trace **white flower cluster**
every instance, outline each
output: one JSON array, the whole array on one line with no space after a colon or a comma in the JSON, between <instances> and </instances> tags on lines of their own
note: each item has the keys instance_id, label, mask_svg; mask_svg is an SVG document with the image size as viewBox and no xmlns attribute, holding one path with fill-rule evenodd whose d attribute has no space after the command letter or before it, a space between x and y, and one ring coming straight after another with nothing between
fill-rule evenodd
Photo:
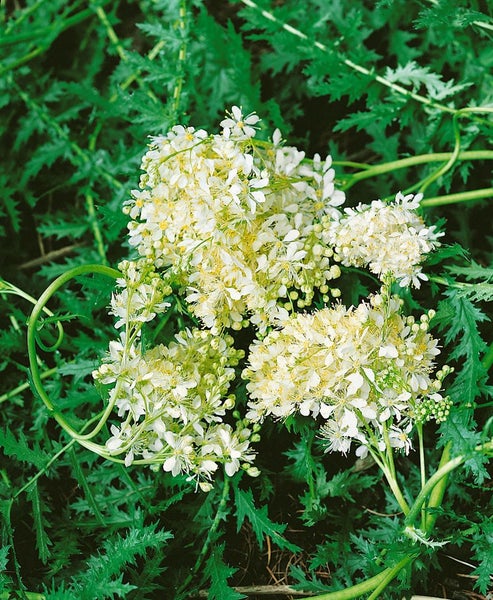
<instances>
[{"instance_id":1,"label":"white flower cluster","mask_svg":"<svg viewBox=\"0 0 493 600\"><path fill-rule=\"evenodd\" d=\"M168 346L158 345L144 351L142 340L142 326L170 306L163 298L172 291L154 271L149 261L142 260L137 263L125 262L119 266L126 276L118 281L122 291L113 295L110 311L119 318L115 327L122 328L119 339L110 342L108 357L92 375L101 384L110 386L108 402L121 420L120 426L111 425L112 436L105 442L109 456L123 456L127 466L134 462L161 465L163 469L175 475L183 473L196 478L203 489L209 489L211 476L222 463L228 475L232 475L241 467L256 475L255 469L251 465L254 455L250 448L251 431L242 420L237 420L234 428L222 420L235 407L235 396L228 393L231 380L235 377L235 367L244 355L243 351L233 349L231 336L216 336L210 331L182 330Z\"/></svg>"},{"instance_id":2,"label":"white flower cluster","mask_svg":"<svg viewBox=\"0 0 493 600\"><path fill-rule=\"evenodd\" d=\"M428 254L439 245L437 240L441 233L436 232L434 226L427 227L416 211L422 198L421 193L415 196L398 193L393 204L385 204L380 199L369 204L361 204L354 209L346 207L344 215L329 224L329 241L342 264L348 266L367 267L382 280L389 274L403 286L411 285L420 288L420 280L427 280L426 274L422 273L420 265Z\"/></svg>"},{"instance_id":3,"label":"white flower cluster","mask_svg":"<svg viewBox=\"0 0 493 600\"><path fill-rule=\"evenodd\" d=\"M364 454L368 448L385 449L385 444L408 451L411 445L409 432L417 415L417 409L425 398L432 399L433 404L441 404L445 401L439 393L440 380L431 378L435 358L439 353L436 342L427 331L430 315L423 315L419 321L400 315L401 301L382 287L382 292L353 308L338 305L308 314L293 315L281 329L272 331L262 340L256 341L251 348L247 367L243 372L250 398L248 418L259 422L268 414L282 419L296 413L321 417L324 422L322 432L329 442L328 449L347 453L353 441L360 447L358 454Z\"/></svg>"},{"instance_id":4,"label":"white flower cluster","mask_svg":"<svg viewBox=\"0 0 493 600\"><path fill-rule=\"evenodd\" d=\"M330 291L327 283L340 275L339 266L330 263L331 250L320 222L321 216L338 214L336 207L344 202L344 194L335 189L331 159L304 161L304 154L295 148L282 146L280 133L276 130L272 144L253 140L257 115L243 116L239 107L233 107L231 115L222 122L222 134L209 135L204 131L176 126L164 137L155 138L142 163L141 191L133 191L133 199L127 203L126 210L132 219L129 225L130 244L138 249L140 255L153 261L157 269L167 268L184 288L192 310L206 327L219 331L226 327L239 329L250 321L263 333L269 325L282 323L296 307L310 306L316 288L326 294Z\"/></svg>"},{"instance_id":5,"label":"white flower cluster","mask_svg":"<svg viewBox=\"0 0 493 600\"><path fill-rule=\"evenodd\" d=\"M166 136L154 138L142 162L144 173L125 210L130 216L129 241L141 257L137 261L121 263L120 291L113 295L111 307L120 337L111 342L107 358L93 375L101 385L109 386L107 414L114 420L105 451L108 456L123 457L125 463L155 464L175 475L182 473L194 477L205 490L221 463L229 476L241 468L255 476L253 444L261 421L269 414L282 419L296 413L321 418L329 449L347 452L354 441L362 454L367 449L411 448L409 433L415 421L446 418L449 406L440 394L441 376L431 377L438 344L427 332L429 314L417 322L400 314L400 301L389 293L391 281L420 286L422 260L437 246L439 234L416 214L421 196L397 196L393 205L378 201L340 212L345 195L335 187L331 158L307 160L295 147L284 147L278 129L269 143L254 139L260 118L253 113L245 116L236 105L222 122L220 135L176 125ZM340 296L340 290L329 283L342 274L338 262L346 266L367 267L386 283L380 293L352 309L341 304L304 314L318 292L325 303ZM203 327L181 331L169 345L153 345L153 319L169 310L173 283ZM251 345L244 374L249 394L247 418L240 419L230 387L245 352L233 349L233 340L224 329L238 330L248 325L260 337Z\"/></svg>"}]
</instances>

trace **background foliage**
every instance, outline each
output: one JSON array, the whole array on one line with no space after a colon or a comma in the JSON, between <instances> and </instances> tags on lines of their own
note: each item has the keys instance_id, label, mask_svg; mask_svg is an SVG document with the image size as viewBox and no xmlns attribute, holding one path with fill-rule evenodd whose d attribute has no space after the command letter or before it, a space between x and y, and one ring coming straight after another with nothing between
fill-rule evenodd
<instances>
[{"instance_id":1,"label":"background foliage","mask_svg":"<svg viewBox=\"0 0 493 600\"><path fill-rule=\"evenodd\" d=\"M489 379L493 269L491 222L491 161L483 153L491 147L492 122L488 114L458 109L493 106L493 26L491 2L481 1L332 0L233 2L195 0L3 0L0 4L0 130L2 151L0 221L2 278L36 298L53 278L72 266L91 263L115 265L129 254L122 204L138 183L140 160L150 135L162 134L178 122L214 131L226 108L236 104L261 115L265 135L278 126L290 144L312 153L332 154L350 205L383 197L425 182L429 221L444 221L447 245L432 267L438 274L430 290L409 301L411 306L438 307L436 325L456 369L450 393L458 408L441 430L441 443L450 439L456 452L467 451L488 434L491 412ZM287 583L315 593L344 586L374 574L383 547L391 557L405 548L394 515L399 510L379 484L380 475L353 459L325 455L308 429L289 432L271 424L264 430L259 452L262 476L253 482L235 478L232 491L221 483L208 495L193 493L189 484L168 474L106 463L64 436L29 388L24 326L30 310L29 297L14 296L6 283L0 296L1 408L0 504L2 516L0 597L67 599L96 598L177 598L208 588L208 597L226 600L244 597L238 585ZM467 597L470 580L478 593L487 594L493 574L491 485L486 463L470 460L466 470L454 476L439 514L437 538L451 541L445 548L433 548L416 563L421 575L397 581L388 597L401 598L403 592L446 594L455 598ZM53 309L65 318L66 337L56 353L41 356L47 389L57 403L83 420L92 416L100 400L89 375L107 346L112 326L105 314L112 282L90 278L61 292ZM383 168L378 172L359 168L424 154L440 156L403 169ZM415 492L419 479L413 456L401 460L404 489ZM436 430L429 430L429 460L437 460ZM459 152L452 164L443 153ZM460 194L461 203L452 203L449 194Z\"/></svg>"}]
</instances>

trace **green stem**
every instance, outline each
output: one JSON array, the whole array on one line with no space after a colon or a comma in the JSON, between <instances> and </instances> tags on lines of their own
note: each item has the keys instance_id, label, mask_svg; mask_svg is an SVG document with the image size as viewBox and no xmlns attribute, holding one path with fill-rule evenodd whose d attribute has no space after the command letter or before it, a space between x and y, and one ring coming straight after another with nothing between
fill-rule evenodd
<instances>
[{"instance_id":1,"label":"green stem","mask_svg":"<svg viewBox=\"0 0 493 600\"><path fill-rule=\"evenodd\" d=\"M493 188L486 188L465 192L464 192L429 198L421 201L421 206L436 206L470 201L484 198L493 197Z\"/></svg>"},{"instance_id":2,"label":"green stem","mask_svg":"<svg viewBox=\"0 0 493 600\"><path fill-rule=\"evenodd\" d=\"M29 301L31 304L36 305L37 301L36 299L14 285L4 280L0 279L0 294L12 294ZM57 338L53 345L49 348L41 344L44 350L53 351L57 349L63 339L64 333L63 327L60 321L57 321L56 325L58 332ZM54 317L54 313L44 306L43 311L50 317ZM38 344L40 343L38 339Z\"/></svg>"},{"instance_id":3,"label":"green stem","mask_svg":"<svg viewBox=\"0 0 493 600\"><path fill-rule=\"evenodd\" d=\"M73 278L87 273L104 275L116 279L122 276L120 272L107 266L101 265L82 265L69 270L57 278L42 294L33 309L28 321L27 340L29 360L33 384L41 399L57 421L72 437L90 449L95 449L95 445L88 441L100 431L114 407L109 403L95 428L89 434L81 434L73 429L56 409L46 392L42 383L42 379L37 361L36 347L37 343L36 336L37 329L36 324L46 304L55 292Z\"/></svg>"},{"instance_id":4,"label":"green stem","mask_svg":"<svg viewBox=\"0 0 493 600\"><path fill-rule=\"evenodd\" d=\"M93 9L103 25L110 41L114 46L122 62L128 62L128 55L110 22L106 13L100 3L95 4L94 0L90 0ZM155 94L150 90L145 82L136 74L134 79L138 82L140 87L145 89L147 95L154 101L159 102Z\"/></svg>"},{"instance_id":5,"label":"green stem","mask_svg":"<svg viewBox=\"0 0 493 600\"><path fill-rule=\"evenodd\" d=\"M243 4L258 11L267 19L277 24L289 33L305 41L309 42L318 49L324 52L329 52L336 56L340 62L344 64L351 69L375 81L388 88L393 92L414 100L431 108L455 115L459 110L439 103L426 97L411 91L378 75L372 71L346 58L321 42L310 40L307 35L294 27L280 20L271 12L264 10L252 0L240 0Z\"/></svg>"},{"instance_id":6,"label":"green stem","mask_svg":"<svg viewBox=\"0 0 493 600\"><path fill-rule=\"evenodd\" d=\"M493 363L493 343L492 343L483 357L482 361L483 365L487 371L489 370Z\"/></svg>"},{"instance_id":7,"label":"green stem","mask_svg":"<svg viewBox=\"0 0 493 600\"><path fill-rule=\"evenodd\" d=\"M97 250L103 264L106 265L108 264L104 243L103 237L99 226L95 208L94 201L92 194L88 193L85 196L86 207L94 237L96 244Z\"/></svg>"},{"instance_id":8,"label":"green stem","mask_svg":"<svg viewBox=\"0 0 493 600\"><path fill-rule=\"evenodd\" d=\"M446 487L446 480L449 474L465 462L468 458L465 454L450 460L450 444L445 447L437 470L428 480L422 488L405 519L405 525L410 527L419 516L425 500L429 497L428 508L437 508L441 504ZM341 591L332 592L311 597L311 600L348 600L359 597L365 594L372 592L368 600L376 598L404 567L413 562L420 554L414 553L405 557L393 567L389 567L370 579ZM437 516L428 513L425 528L426 535L430 533ZM477 446L474 452L493 452L493 440L486 444Z\"/></svg>"},{"instance_id":9,"label":"green stem","mask_svg":"<svg viewBox=\"0 0 493 600\"><path fill-rule=\"evenodd\" d=\"M17 395L29 388L31 384L27 381L19 385L13 389L0 396L0 404ZM42 380L47 378L53 375L59 370L55 367L40 373L40 379Z\"/></svg>"},{"instance_id":10,"label":"green stem","mask_svg":"<svg viewBox=\"0 0 493 600\"><path fill-rule=\"evenodd\" d=\"M39 38L43 39L43 42L23 56L13 62L6 65L0 68L0 77L7 73L28 62L43 52L47 50L59 35L68 29L92 16L94 12L90 9L85 9L70 17L64 19L64 15L59 15L56 21L57 29L53 25L33 30L30 28L28 32L19 34L0 36L0 47L5 46L18 44L31 43L34 39ZM111 0L101 0L102 7ZM22 14L18 21L22 18ZM81 4L81 1L76 4Z\"/></svg>"},{"instance_id":11,"label":"green stem","mask_svg":"<svg viewBox=\"0 0 493 600\"><path fill-rule=\"evenodd\" d=\"M187 11L186 6L186 0L180 0L179 17L179 21L178 25L183 38L180 46L177 63L177 67L176 69L178 74L173 92L173 114L177 120L179 114L179 109L184 77L184 68L186 57L186 38L185 36Z\"/></svg>"},{"instance_id":12,"label":"green stem","mask_svg":"<svg viewBox=\"0 0 493 600\"><path fill-rule=\"evenodd\" d=\"M461 140L460 135L460 131L458 123L458 118L463 113L456 113L453 117L452 122L454 138L454 149L446 163L441 166L422 181L419 186L419 192L424 193L427 188L432 183L447 172L457 161L460 151Z\"/></svg>"},{"instance_id":13,"label":"green stem","mask_svg":"<svg viewBox=\"0 0 493 600\"><path fill-rule=\"evenodd\" d=\"M221 521L224 517L224 511L229 497L230 489L230 479L225 472L224 477L223 488L220 501L213 521L208 531L206 539L197 558L194 566L181 586L177 594L178 598L183 591L184 593L195 576L202 566L206 557L213 539Z\"/></svg>"},{"instance_id":14,"label":"green stem","mask_svg":"<svg viewBox=\"0 0 493 600\"><path fill-rule=\"evenodd\" d=\"M9 34L12 29L19 26L25 19L35 12L38 8L44 4L48 0L39 0L31 5L23 9L21 14L15 19L10 19L4 31L5 35Z\"/></svg>"},{"instance_id":15,"label":"green stem","mask_svg":"<svg viewBox=\"0 0 493 600\"><path fill-rule=\"evenodd\" d=\"M393 580L400 572L404 568L413 562L420 554L416 553L414 554L408 555L393 567L388 569L386 575L382 580L380 584L374 589L372 594L368 598L368 600L374 600L379 597L381 593Z\"/></svg>"},{"instance_id":16,"label":"green stem","mask_svg":"<svg viewBox=\"0 0 493 600\"><path fill-rule=\"evenodd\" d=\"M53 31L55 23L50 24L52 25L35 29L30 29L24 33L9 35L5 35L0 38L0 47L22 43L31 42L36 38L48 38ZM64 18L63 15L59 15L56 24L58 27L58 34L92 16L93 12L91 9L85 9L70 17ZM12 24L14 25L21 21L24 17L24 13ZM108 4L111 0L101 0L102 5ZM29 7L23 12L26 12L35 7ZM84 0L80 0L77 4L82 4ZM72 5L71 9L75 8Z\"/></svg>"},{"instance_id":17,"label":"green stem","mask_svg":"<svg viewBox=\"0 0 493 600\"><path fill-rule=\"evenodd\" d=\"M396 479L388 468L387 466L383 471L389 485L404 515L408 515L410 508L403 495L398 484Z\"/></svg>"},{"instance_id":18,"label":"green stem","mask_svg":"<svg viewBox=\"0 0 493 600\"><path fill-rule=\"evenodd\" d=\"M415 500L405 520L405 526L411 526L419 514L426 499L433 491L436 486L451 472L463 464L468 459L470 455L460 455L452 459L449 458L450 447L446 447L442 455L442 459L436 472L430 477L422 488ZM479 445L474 449L474 452L487 453L493 452L493 440L487 443ZM436 490L437 498L440 491Z\"/></svg>"},{"instance_id":19,"label":"green stem","mask_svg":"<svg viewBox=\"0 0 493 600\"><path fill-rule=\"evenodd\" d=\"M12 594L22 594L23 597L28 600L45 600L46 596L40 593L31 592L20 590L13 592L4 592L0 593L0 600L10 600L13 598Z\"/></svg>"},{"instance_id":20,"label":"green stem","mask_svg":"<svg viewBox=\"0 0 493 600\"><path fill-rule=\"evenodd\" d=\"M405 557L394 566L386 569L374 576L364 581L349 588L343 590L321 594L316 596L311 596L309 600L351 600L375 591L380 588L384 589L397 574L407 565L414 560L415 555Z\"/></svg>"},{"instance_id":21,"label":"green stem","mask_svg":"<svg viewBox=\"0 0 493 600\"><path fill-rule=\"evenodd\" d=\"M97 250L103 264L106 265L108 264L104 242L102 233L97 219L94 201L92 194L89 191L85 196L86 208L96 244ZM95 151L96 147L96 142L99 131L96 129L89 141L88 148L91 153Z\"/></svg>"},{"instance_id":22,"label":"green stem","mask_svg":"<svg viewBox=\"0 0 493 600\"><path fill-rule=\"evenodd\" d=\"M420 474L421 484L421 488L425 485L426 481L426 464L424 448L423 428L422 423L416 425L418 437L419 451ZM425 521L425 503L422 508L421 517L421 527L424 531Z\"/></svg>"},{"instance_id":23,"label":"green stem","mask_svg":"<svg viewBox=\"0 0 493 600\"><path fill-rule=\"evenodd\" d=\"M448 480L448 475L445 475L431 491L428 502L428 509L435 509L441 506L446 489ZM424 525L422 528L425 533L431 533L437 517L437 512L433 513L427 512L425 519ZM444 447L437 470L439 470L445 466L450 459L452 443L450 442Z\"/></svg>"},{"instance_id":24,"label":"green stem","mask_svg":"<svg viewBox=\"0 0 493 600\"><path fill-rule=\"evenodd\" d=\"M381 454L383 469L382 469L389 485L404 515L407 515L409 511L409 506L404 497L396 478L396 472L393 454L393 449L390 443L387 426L384 423L383 432L386 448L386 452Z\"/></svg>"},{"instance_id":25,"label":"green stem","mask_svg":"<svg viewBox=\"0 0 493 600\"><path fill-rule=\"evenodd\" d=\"M442 153L433 153L409 157L373 166L363 170L350 176L350 180L343 187L345 192L356 183L362 180L398 170L426 163L448 161L454 154L450 152L444 152ZM493 151L489 150L479 150L477 151L469 151L459 152L456 158L457 161L474 160L493 160Z\"/></svg>"}]
</instances>

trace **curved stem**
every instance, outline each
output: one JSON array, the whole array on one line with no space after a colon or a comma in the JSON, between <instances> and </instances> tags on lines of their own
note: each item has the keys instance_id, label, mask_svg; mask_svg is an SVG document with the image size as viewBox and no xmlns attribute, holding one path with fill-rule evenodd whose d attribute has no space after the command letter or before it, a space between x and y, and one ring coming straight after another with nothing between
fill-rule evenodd
<instances>
[{"instance_id":1,"label":"curved stem","mask_svg":"<svg viewBox=\"0 0 493 600\"><path fill-rule=\"evenodd\" d=\"M34 305L38 302L36 299L14 285L4 280L0 279L0 294L13 294L27 300ZM49 347L45 346L37 340L39 345L41 346L43 350L54 351L59 347L64 335L63 327L60 321L56 321L56 325L58 332L57 338L53 345ZM42 310L50 317L54 317L54 313L44 306Z\"/></svg>"},{"instance_id":2,"label":"curved stem","mask_svg":"<svg viewBox=\"0 0 493 600\"><path fill-rule=\"evenodd\" d=\"M70 280L80 275L91 273L101 274L116 279L121 277L121 273L115 269L102 265L83 265L69 270L56 279L42 294L33 309L28 321L27 339L29 363L34 387L48 409L61 426L75 439L80 442L88 440L96 435L102 428L113 408L111 402L103 413L98 424L89 434L82 434L76 431L69 425L65 419L56 409L45 390L42 382L42 378L36 358L37 358L36 345L37 345L36 334L36 324L46 304L55 292ZM87 441L84 445L88 447L94 445L91 443L87 446Z\"/></svg>"},{"instance_id":3,"label":"curved stem","mask_svg":"<svg viewBox=\"0 0 493 600\"><path fill-rule=\"evenodd\" d=\"M349 588L343 590L326 593L310 597L310 600L351 600L372 592L378 589L384 589L397 574L407 565L414 560L415 555L410 556L406 556L393 567L387 568L380 573L364 581Z\"/></svg>"},{"instance_id":4,"label":"curved stem","mask_svg":"<svg viewBox=\"0 0 493 600\"><path fill-rule=\"evenodd\" d=\"M435 487L431 491L428 502L428 509L433 509L441 506L445 492L448 480L448 475L445 475ZM431 513L427 512L425 519L423 530L426 533L431 533L437 517L437 513ZM439 470L447 464L450 459L452 443L450 442L444 447L437 470Z\"/></svg>"},{"instance_id":5,"label":"curved stem","mask_svg":"<svg viewBox=\"0 0 493 600\"><path fill-rule=\"evenodd\" d=\"M426 499L433 491L436 486L451 472L463 464L468 459L469 455L461 455L451 459L447 458L450 448L446 447L442 456L442 460L436 472L430 477L422 488L415 500L405 520L405 526L412 525L420 512L422 506ZM493 439L492 441L480 445L475 448L474 452L488 453L493 451Z\"/></svg>"},{"instance_id":6,"label":"curved stem","mask_svg":"<svg viewBox=\"0 0 493 600\"><path fill-rule=\"evenodd\" d=\"M423 194L427 187L450 169L457 161L460 151L461 140L458 122L458 118L461 113L457 113L453 115L452 123L454 138L454 148L447 162L441 166L424 180L419 186L419 192Z\"/></svg>"}]
</instances>

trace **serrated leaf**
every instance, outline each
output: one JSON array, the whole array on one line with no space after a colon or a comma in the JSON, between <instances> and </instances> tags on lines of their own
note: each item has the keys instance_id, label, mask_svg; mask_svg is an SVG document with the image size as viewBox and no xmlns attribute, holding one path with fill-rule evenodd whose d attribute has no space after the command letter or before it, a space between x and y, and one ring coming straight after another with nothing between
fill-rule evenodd
<instances>
[{"instance_id":1,"label":"serrated leaf","mask_svg":"<svg viewBox=\"0 0 493 600\"><path fill-rule=\"evenodd\" d=\"M73 222L64 221L60 220L48 222L40 225L38 227L39 232L45 236L53 236L57 239L66 238L72 238L76 239L82 237L89 228L91 224L80 220Z\"/></svg>"},{"instance_id":2,"label":"serrated leaf","mask_svg":"<svg viewBox=\"0 0 493 600\"><path fill-rule=\"evenodd\" d=\"M10 546L6 545L0 548L0 592L6 592L10 591L13 583L11 578L8 574L7 568L10 550Z\"/></svg>"},{"instance_id":3,"label":"serrated leaf","mask_svg":"<svg viewBox=\"0 0 493 600\"><path fill-rule=\"evenodd\" d=\"M346 131L354 127L358 131L366 130L371 125L378 121L381 127L385 127L391 123L397 113L397 108L389 104L381 103L378 108L373 108L372 110L356 112L344 118L340 119L336 126L334 127L334 131Z\"/></svg>"},{"instance_id":4,"label":"serrated leaf","mask_svg":"<svg viewBox=\"0 0 493 600\"><path fill-rule=\"evenodd\" d=\"M256 509L251 489L244 491L235 486L234 490L235 494L235 498L237 522L237 532L240 529L246 517L251 524L257 540L261 549L263 549L264 539L267 535L280 548L296 552L301 551L299 547L285 539L282 535L286 529L286 525L274 522L269 518L266 505Z\"/></svg>"},{"instance_id":5,"label":"serrated leaf","mask_svg":"<svg viewBox=\"0 0 493 600\"><path fill-rule=\"evenodd\" d=\"M11 195L15 190L7 188L2 185L2 193L3 197L2 199L5 209L6 213L10 219L10 223L14 232L19 234L21 226L21 213L18 208L19 202Z\"/></svg>"},{"instance_id":6,"label":"serrated leaf","mask_svg":"<svg viewBox=\"0 0 493 600\"><path fill-rule=\"evenodd\" d=\"M58 368L59 375L66 376L70 375L74 376L74 384L76 384L86 377L86 376L90 375L97 366L97 361L88 359L80 359L75 362L65 363Z\"/></svg>"},{"instance_id":7,"label":"serrated leaf","mask_svg":"<svg viewBox=\"0 0 493 600\"><path fill-rule=\"evenodd\" d=\"M480 360L481 355L486 350L487 345L481 336L477 324L488 320L487 316L466 297L461 295L456 289L449 289L446 293L447 299L439 303L436 321L440 329L443 333L445 342L453 346L449 356L451 360L457 361L456 378L450 389L451 397L458 403L466 405L472 405L478 396L488 390L485 386L486 371Z\"/></svg>"},{"instance_id":8,"label":"serrated leaf","mask_svg":"<svg viewBox=\"0 0 493 600\"><path fill-rule=\"evenodd\" d=\"M36 547L38 551L38 555L42 563L46 565L51 555L49 548L52 544L52 543L45 529L50 525L45 515L48 509L44 503L39 493L38 484L37 479L30 487L27 494L32 506L32 512L34 520L36 539Z\"/></svg>"},{"instance_id":9,"label":"serrated leaf","mask_svg":"<svg viewBox=\"0 0 493 600\"><path fill-rule=\"evenodd\" d=\"M238 570L227 565L223 560L224 548L224 543L213 549L209 558L207 561L205 573L210 579L210 585L207 598L210 600L239 600L247 597L233 589L228 584L228 579Z\"/></svg>"},{"instance_id":10,"label":"serrated leaf","mask_svg":"<svg viewBox=\"0 0 493 600\"><path fill-rule=\"evenodd\" d=\"M490 518L483 520L479 528L475 530L474 539L472 547L474 553L474 557L478 565L471 574L478 578L474 585L483 595L492 590L493 582L493 553L491 550L493 546L493 524Z\"/></svg>"},{"instance_id":11,"label":"serrated leaf","mask_svg":"<svg viewBox=\"0 0 493 600\"><path fill-rule=\"evenodd\" d=\"M39 469L44 469L50 458L36 443L35 450L30 447L24 433L20 431L14 434L10 429L6 428L0 431L0 445L5 455L14 457L17 461L25 462L34 466Z\"/></svg>"},{"instance_id":12,"label":"serrated leaf","mask_svg":"<svg viewBox=\"0 0 493 600\"><path fill-rule=\"evenodd\" d=\"M332 586L328 586L320 581L312 572L309 577L299 565L292 565L289 570L290 576L294 579L295 583L291 586L297 590L301 590L305 592L326 592L334 589Z\"/></svg>"},{"instance_id":13,"label":"serrated leaf","mask_svg":"<svg viewBox=\"0 0 493 600\"><path fill-rule=\"evenodd\" d=\"M392 83L398 83L402 85L411 87L412 91L417 92L421 86L425 87L430 97L436 100L442 100L457 93L470 86L470 83L464 83L456 85L451 81L444 82L441 75L433 72L427 67L422 67L413 60L400 67L400 65L395 69L387 68L385 75L385 79Z\"/></svg>"},{"instance_id":14,"label":"serrated leaf","mask_svg":"<svg viewBox=\"0 0 493 600\"><path fill-rule=\"evenodd\" d=\"M122 571L126 565L133 565L138 557L144 557L149 550L162 550L164 544L173 536L170 532L158 531L156 524L147 526L131 526L125 536L117 535L105 541L103 545L103 552L90 557L87 563L87 570L73 579L71 587L78 595L78 600L92 600L96 598L103 600L115 597L125 597L135 586L122 581L123 575Z\"/></svg>"},{"instance_id":15,"label":"serrated leaf","mask_svg":"<svg viewBox=\"0 0 493 600\"><path fill-rule=\"evenodd\" d=\"M486 283L493 282L493 267L484 267L475 261L472 260L469 266L460 266L452 265L447 267L447 270L453 274L463 276L468 281L475 281L480 280Z\"/></svg>"}]
</instances>

